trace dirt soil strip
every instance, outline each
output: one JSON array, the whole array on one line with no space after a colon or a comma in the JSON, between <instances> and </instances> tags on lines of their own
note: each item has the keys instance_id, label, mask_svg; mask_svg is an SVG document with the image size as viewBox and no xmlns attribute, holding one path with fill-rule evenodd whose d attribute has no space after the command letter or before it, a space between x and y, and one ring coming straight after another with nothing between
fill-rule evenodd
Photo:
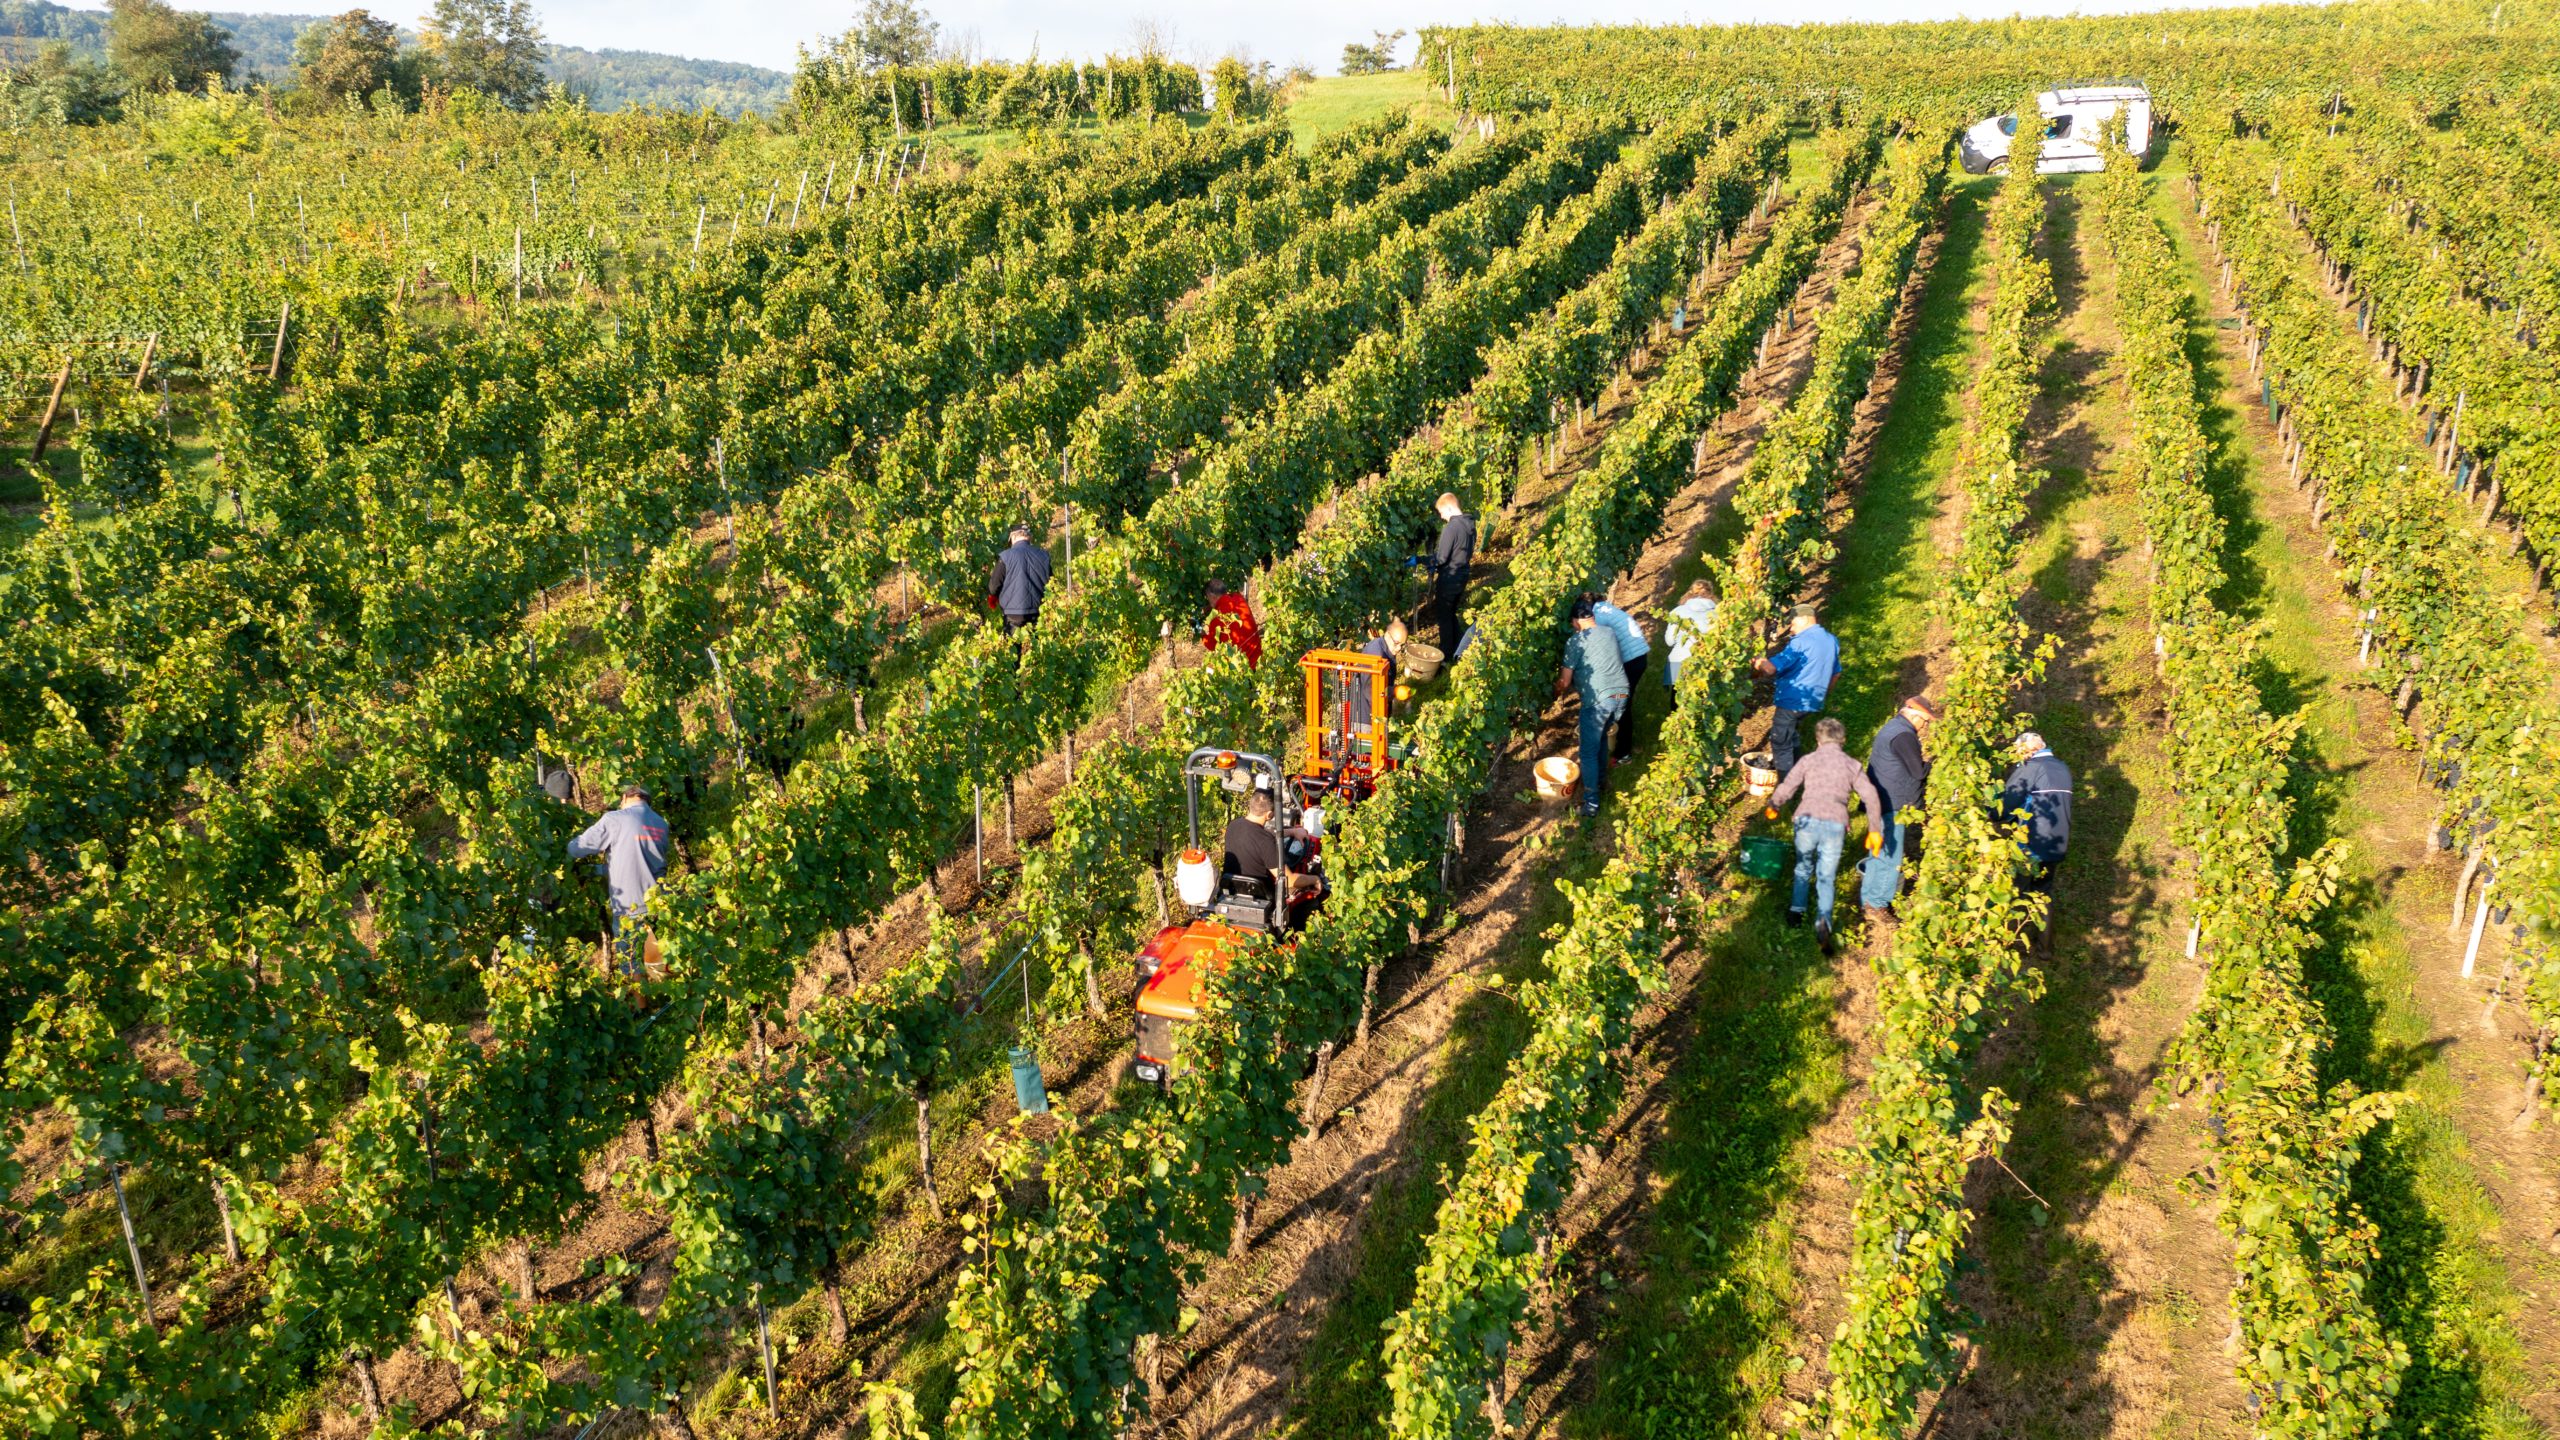
<instances>
[{"instance_id":1,"label":"dirt soil strip","mask_svg":"<svg viewBox=\"0 0 2560 1440\"><path fill-rule=\"evenodd\" d=\"M2164 1057L2204 988L2204 968L2184 951L2191 887L2169 835L2177 803L2164 753L2136 479L2116 458L2128 426L2117 367L2115 282L2091 206L2070 180L2052 185L2046 243L2057 290L2056 340L2032 422L2037 462L2048 472L2031 514L2022 615L2055 649L2041 679L2024 687L2017 704L2076 769L2075 850L2056 892L2052 938L2040 962L2048 990L1987 1045L1978 1072L2020 1105L2005 1170L1981 1166L1968 1187L1979 1267L1960 1280L1959 1295L1983 1320L1959 1379L1936 1400L1932 1435L2245 1435L2244 1398L2221 1342L2230 1329L2231 1249L2209 1214L2178 1194L2178 1180L2211 1159L2202 1108L2162 1092Z\"/></svg>"},{"instance_id":2,"label":"dirt soil strip","mask_svg":"<svg viewBox=\"0 0 2560 1440\"><path fill-rule=\"evenodd\" d=\"M2461 1395L2468 1403L2520 1407L2543 1434L2560 1434L2560 1328L2549 1321L2560 1295L2560 1152L2550 1120L2525 1104L2526 1029L2515 1006L2488 1007L2490 988L2509 962L2506 936L2492 926L2472 980L2460 975L2469 928L2449 929L2458 858L2426 848L2440 797L2416 775L2391 711L2393 696L2356 663L2359 607L2325 559L2326 541L2309 516L2309 493L2284 485L2280 445L2248 373L2245 331L2209 283L2195 288L2211 333L2198 358L2219 374L2207 421L2243 459L2248 483L2225 520L2251 549L2244 609L2270 621L2269 705L2303 710L2309 722L2296 767L2308 772L2296 798L2297 851L2330 836L2348 844L2346 891L2323 924L2338 951L2313 978L2338 1030L2339 1072L2409 1092L2414 1100L2367 1151L2355 1197L2384 1229L2378 1305L2405 1320L2419 1360L2402 1386L2404 1410L2418 1391ZM2201 242L2181 183L2160 204L2174 237L2193 255Z\"/></svg>"},{"instance_id":3,"label":"dirt soil strip","mask_svg":"<svg viewBox=\"0 0 2560 1440\"><path fill-rule=\"evenodd\" d=\"M1459 1016L1493 968L1533 950L1550 912L1554 850L1570 827L1568 812L1506 789L1498 777L1486 812L1469 823L1459 899L1438 942L1389 968L1381 983L1381 1013L1370 1045L1337 1058L1327 1103L1338 1117L1273 1176L1247 1256L1217 1264L1188 1298L1202 1319L1181 1345L1182 1365L1141 1434L1183 1437L1260 1435L1285 1426L1301 1396L1301 1365L1335 1301L1355 1282L1374 1281L1409 1290L1412 1259L1395 1245L1373 1263L1370 1196L1388 1185L1427 1216L1438 1188L1417 1172L1415 1132L1459 1049L1471 1046ZM1708 463L1670 505L1660 534L1612 591L1629 610L1656 615L1670 608L1699 537L1727 512L1731 489L1747 464L1749 444L1809 370L1815 325L1851 250L1847 238L1833 242L1798 304L1796 322L1748 378L1736 409L1718 424ZM1520 765L1573 748L1573 706L1553 706L1534 734L1518 737L1504 758ZM1607 431L1630 410L1637 386L1614 387L1595 427L1556 478L1559 493L1589 464ZM1654 724L1665 700L1647 675ZM1371 1263L1401 1268L1401 1274L1363 1276ZM1850 237L1868 207L1862 204L1842 229Z\"/></svg>"}]
</instances>

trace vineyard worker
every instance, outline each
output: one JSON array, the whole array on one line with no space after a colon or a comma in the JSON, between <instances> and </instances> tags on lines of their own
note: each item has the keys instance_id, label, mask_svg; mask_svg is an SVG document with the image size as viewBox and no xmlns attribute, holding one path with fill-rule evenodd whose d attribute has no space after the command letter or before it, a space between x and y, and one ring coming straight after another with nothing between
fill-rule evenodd
<instances>
[{"instance_id":1,"label":"vineyard worker","mask_svg":"<svg viewBox=\"0 0 2560 1440\"><path fill-rule=\"evenodd\" d=\"M1283 871L1281 842L1273 827L1275 807L1270 793L1257 788L1248 795L1243 812L1229 820L1222 838L1222 867L1228 875L1247 875L1267 880ZM1287 875L1287 888L1292 897L1316 890L1321 883L1312 876L1292 872Z\"/></svg>"},{"instance_id":2,"label":"vineyard worker","mask_svg":"<svg viewBox=\"0 0 2560 1440\"><path fill-rule=\"evenodd\" d=\"M1002 614L1006 634L1011 634L1037 621L1052 573L1051 557L1043 547L1033 543L1028 526L1016 525L1010 530L1010 546L998 558L987 582L987 601Z\"/></svg>"},{"instance_id":3,"label":"vineyard worker","mask_svg":"<svg viewBox=\"0 0 2560 1440\"><path fill-rule=\"evenodd\" d=\"M1386 659L1387 665L1385 681L1391 705L1395 687L1398 658L1409 637L1409 632L1402 619L1391 619L1383 630L1373 629L1357 653ZM1353 675L1349 682L1350 701L1355 718L1353 728L1365 733L1372 703L1367 676Z\"/></svg>"},{"instance_id":4,"label":"vineyard worker","mask_svg":"<svg viewBox=\"0 0 2560 1440\"><path fill-rule=\"evenodd\" d=\"M665 870L669 835L666 822L650 805L648 792L637 784L623 787L621 807L607 813L570 843L568 854L572 861L603 857L607 881L612 932L620 938L630 920L644 917L648 898Z\"/></svg>"},{"instance_id":5,"label":"vineyard worker","mask_svg":"<svg viewBox=\"0 0 2560 1440\"><path fill-rule=\"evenodd\" d=\"M1900 813L1921 803L1930 769L1921 740L1939 715L1935 706L1924 697L1914 696L1906 699L1876 735L1870 749L1867 775L1884 802L1881 848L1874 850L1862 867L1861 900L1871 925L1892 917L1892 905L1898 896L1907 830Z\"/></svg>"},{"instance_id":6,"label":"vineyard worker","mask_svg":"<svg viewBox=\"0 0 2560 1440\"><path fill-rule=\"evenodd\" d=\"M1665 625L1666 659L1665 684L1676 692L1686 661L1704 635L1717 607L1718 597L1711 581L1701 578L1689 587L1682 602L1671 611Z\"/></svg>"},{"instance_id":7,"label":"vineyard worker","mask_svg":"<svg viewBox=\"0 0 2560 1440\"><path fill-rule=\"evenodd\" d=\"M1580 694L1579 753L1583 791L1581 813L1586 819L1598 815L1604 774L1609 761L1608 741L1612 730L1627 710L1630 689L1615 635L1597 623L1591 598L1578 597L1571 611L1572 630L1566 644L1556 688L1558 695L1573 687Z\"/></svg>"},{"instance_id":8,"label":"vineyard worker","mask_svg":"<svg viewBox=\"0 0 2560 1440\"><path fill-rule=\"evenodd\" d=\"M1846 837L1849 798L1854 792L1870 822L1869 845L1872 854L1879 844L1878 835L1885 810L1865 766L1845 751L1846 728L1837 718L1825 716L1816 723L1817 748L1796 762L1768 802L1766 813L1773 818L1791 797L1798 799L1792 820L1796 857L1791 902L1785 922L1791 928L1803 925L1809 887L1820 905L1815 932L1825 955L1833 950L1831 919L1836 893L1836 875Z\"/></svg>"},{"instance_id":9,"label":"vineyard worker","mask_svg":"<svg viewBox=\"0 0 2560 1440\"><path fill-rule=\"evenodd\" d=\"M1754 664L1758 674L1775 677L1774 714L1768 736L1773 768L1783 774L1791 772L1798 755L1798 726L1803 716L1820 711L1839 669L1840 646L1836 638L1818 624L1816 605L1806 601L1795 606L1791 622L1791 638L1783 647Z\"/></svg>"},{"instance_id":10,"label":"vineyard worker","mask_svg":"<svg viewBox=\"0 0 2560 1440\"><path fill-rule=\"evenodd\" d=\"M1477 543L1477 529L1474 520L1463 513L1458 496L1444 491L1435 503L1442 525L1430 563L1435 579L1434 612L1443 652L1455 652L1464 632L1460 611Z\"/></svg>"},{"instance_id":11,"label":"vineyard worker","mask_svg":"<svg viewBox=\"0 0 2560 1440\"><path fill-rule=\"evenodd\" d=\"M1612 755L1613 761L1625 761L1633 752L1635 724L1632 698L1645 670L1651 646L1639 622L1604 596L1584 591L1584 598L1591 601L1594 621L1601 628L1609 631L1619 646L1619 656L1629 687L1630 701L1616 727Z\"/></svg>"},{"instance_id":12,"label":"vineyard worker","mask_svg":"<svg viewBox=\"0 0 2560 1440\"><path fill-rule=\"evenodd\" d=\"M2073 788L2072 773L2035 731L2026 731L2014 742L2013 753L2019 757L2004 786L2003 817L2025 827L2029 871L2021 890L2051 896L2056 872L2068 849Z\"/></svg>"},{"instance_id":13,"label":"vineyard worker","mask_svg":"<svg viewBox=\"0 0 2560 1440\"><path fill-rule=\"evenodd\" d=\"M1240 652L1250 667L1257 668L1263 650L1258 623L1245 596L1228 590L1223 581L1212 578L1206 586L1210 610L1204 629L1203 648L1211 651L1229 646Z\"/></svg>"}]
</instances>

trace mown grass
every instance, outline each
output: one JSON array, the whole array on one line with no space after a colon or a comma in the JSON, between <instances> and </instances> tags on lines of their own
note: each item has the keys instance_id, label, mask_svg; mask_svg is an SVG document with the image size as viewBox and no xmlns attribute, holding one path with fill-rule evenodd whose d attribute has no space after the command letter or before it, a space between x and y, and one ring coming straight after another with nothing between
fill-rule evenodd
<instances>
[{"instance_id":1,"label":"mown grass","mask_svg":"<svg viewBox=\"0 0 2560 1440\"><path fill-rule=\"evenodd\" d=\"M1628 1276L1642 1281L1606 1303L1596 1396L1565 1417L1565 1434L1598 1437L1719 1437L1754 1430L1754 1418L1778 1393L1791 1364L1789 1314L1800 1287L1791 1267L1794 1193L1817 1156L1805 1140L1847 1089L1847 1052L1832 1023L1839 987L1808 935L1778 928L1787 890L1784 881L1762 887L1708 945L1689 1020L1690 1038L1667 1080L1666 1127L1647 1160L1652 1198ZM1888 715L1924 657L1939 571L1930 530L1960 437L1977 342L1967 318L1987 279L1981 249L1985 182L1955 186L1947 207L1943 246L1922 292L1912 343L1832 568L1838 582L1823 619L1842 639L1845 669L1830 698L1858 747ZM1855 914L1854 879L1844 872L1842 910Z\"/></svg>"},{"instance_id":2,"label":"mown grass","mask_svg":"<svg viewBox=\"0 0 2560 1440\"><path fill-rule=\"evenodd\" d=\"M1302 83L1289 99L1283 112L1301 149L1325 137L1377 117L1400 106L1412 106L1418 118L1444 124L1454 122L1456 112L1439 99L1428 78L1419 70L1410 69L1376 75L1324 77Z\"/></svg>"}]
</instances>

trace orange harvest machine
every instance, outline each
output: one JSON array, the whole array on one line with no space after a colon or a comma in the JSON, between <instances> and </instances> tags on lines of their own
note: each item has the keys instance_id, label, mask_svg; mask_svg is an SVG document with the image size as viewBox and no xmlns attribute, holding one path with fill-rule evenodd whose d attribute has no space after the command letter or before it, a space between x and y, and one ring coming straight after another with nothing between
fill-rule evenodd
<instances>
[{"instance_id":1,"label":"orange harvest machine","mask_svg":"<svg viewBox=\"0 0 2560 1440\"><path fill-rule=\"evenodd\" d=\"M1162 928L1136 955L1135 1076L1162 1085L1176 1074L1180 1028L1198 1019L1208 979L1225 969L1237 947L1259 934L1285 943L1321 903L1324 893L1322 845L1327 804L1339 809L1366 797L1397 762L1387 743L1393 667L1384 658L1347 651L1317 649L1301 661L1306 683L1308 759L1295 776L1269 755L1201 748L1184 762L1189 841L1177 868L1176 890L1191 917ZM1283 861L1279 872L1245 874L1203 846L1201 816L1204 787L1212 784L1241 802L1257 791L1274 801L1269 827Z\"/></svg>"}]
</instances>

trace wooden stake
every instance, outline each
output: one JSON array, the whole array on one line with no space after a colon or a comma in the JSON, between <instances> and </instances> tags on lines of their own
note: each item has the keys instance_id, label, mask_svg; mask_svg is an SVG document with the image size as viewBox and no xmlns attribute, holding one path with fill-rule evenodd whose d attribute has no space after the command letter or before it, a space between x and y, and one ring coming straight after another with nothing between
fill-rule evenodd
<instances>
[{"instance_id":1,"label":"wooden stake","mask_svg":"<svg viewBox=\"0 0 2560 1440\"><path fill-rule=\"evenodd\" d=\"M156 1316L152 1315L153 1301L121 1177L121 1163L110 1161L110 1179L119 1218L145 1314L156 1332L158 1328Z\"/></svg>"},{"instance_id":2,"label":"wooden stake","mask_svg":"<svg viewBox=\"0 0 2560 1440\"><path fill-rule=\"evenodd\" d=\"M759 1285L754 1303L759 1351L762 1367L765 1398L768 1412L772 1413L776 1408L775 1368L769 1330L768 1314L761 1300L761 1292Z\"/></svg>"},{"instance_id":3,"label":"wooden stake","mask_svg":"<svg viewBox=\"0 0 2560 1440\"><path fill-rule=\"evenodd\" d=\"M62 367L56 378L31 451L30 463L41 460L49 443L50 438L70 376L73 362L67 353Z\"/></svg>"},{"instance_id":4,"label":"wooden stake","mask_svg":"<svg viewBox=\"0 0 2560 1440\"><path fill-rule=\"evenodd\" d=\"M268 377L272 383L279 381L290 318L290 302L288 298L280 305L279 326L273 343L268 369Z\"/></svg>"},{"instance_id":5,"label":"wooden stake","mask_svg":"<svg viewBox=\"0 0 2560 1440\"><path fill-rule=\"evenodd\" d=\"M146 346L135 374L135 387L138 392L147 391L149 374L156 352L158 332L153 332L146 340Z\"/></svg>"}]
</instances>

